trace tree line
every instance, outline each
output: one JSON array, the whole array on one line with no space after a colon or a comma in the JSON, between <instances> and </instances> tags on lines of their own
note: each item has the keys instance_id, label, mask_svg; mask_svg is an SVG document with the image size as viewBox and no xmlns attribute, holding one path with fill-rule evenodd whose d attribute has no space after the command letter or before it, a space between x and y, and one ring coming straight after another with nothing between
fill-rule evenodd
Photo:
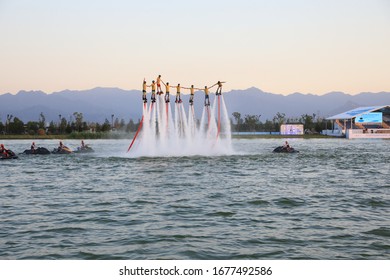
<instances>
[{"instance_id":1,"label":"tree line","mask_svg":"<svg viewBox=\"0 0 390 280\"><path fill-rule=\"evenodd\" d=\"M85 121L82 113L78 112L74 112L72 116L72 120L68 120L63 117L57 122L52 121L47 125L45 114L40 113L38 121L29 121L25 123L17 117L8 114L5 123L0 121L0 134L31 135L45 135L68 134L80 132L101 133L106 133L114 130L128 133L137 131L140 121L135 122L131 119L126 123L124 119L113 119L113 114L111 122L106 118L103 123ZM279 132L281 124L291 123L296 124L303 124L305 131L313 133L318 133L323 130L331 127L331 122L314 114L310 115L304 114L299 117L293 118L287 118L285 114L279 112L274 116L272 120L260 121L261 115L246 115L242 116L240 112L233 112L231 122L232 130L238 132Z\"/></svg>"},{"instance_id":2,"label":"tree line","mask_svg":"<svg viewBox=\"0 0 390 280\"><path fill-rule=\"evenodd\" d=\"M126 123L124 119L119 120L118 117L110 122L107 117L103 123L95 122L89 122L85 121L82 113L78 112L74 112L71 119L73 119L68 121L65 117L60 117L58 122L52 121L47 124L45 114L40 113L38 121L29 121L25 123L17 117L12 115L8 115L4 123L0 121L0 134L31 135L41 135L70 134L76 132L104 133L112 131L133 132L137 130L140 120L136 123L131 119Z\"/></svg>"},{"instance_id":3,"label":"tree line","mask_svg":"<svg viewBox=\"0 0 390 280\"><path fill-rule=\"evenodd\" d=\"M303 124L304 128L307 133L319 133L323 130L331 127L331 121L324 120L326 119L313 113L312 115L307 114L303 114L299 117L287 118L284 113L277 112L273 119L262 122L260 120L261 115L246 115L242 116L240 112L233 112L232 130L238 132L280 132L280 126L283 124Z\"/></svg>"}]
</instances>

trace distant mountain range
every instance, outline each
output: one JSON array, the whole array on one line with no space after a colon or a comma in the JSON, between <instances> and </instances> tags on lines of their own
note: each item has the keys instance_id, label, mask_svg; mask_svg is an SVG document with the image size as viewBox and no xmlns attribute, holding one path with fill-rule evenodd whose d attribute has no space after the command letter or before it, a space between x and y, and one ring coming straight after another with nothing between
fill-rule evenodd
<instances>
[{"instance_id":1,"label":"distant mountain range","mask_svg":"<svg viewBox=\"0 0 390 280\"><path fill-rule=\"evenodd\" d=\"M141 118L142 114L141 92L137 90L125 90L117 88L104 88L99 87L89 90L78 91L66 90L49 94L39 91L21 91L14 95L8 93L0 95L0 120L4 123L8 114L18 117L23 121L38 120L41 112L45 115L47 121L59 121L59 115L68 119L75 112L83 112L84 120L102 122L106 119L111 120L111 114L116 118L123 119L127 122L130 118L136 121ZM257 88L253 87L245 90L234 90L223 93L228 112L232 118L232 112L240 112L243 118L246 115L261 115L260 121L272 120L277 112L283 113L288 117L299 117L303 114L315 114L319 116L326 117L361 106L390 105L390 92L370 93L366 92L355 95L351 95L340 92L331 92L321 96L310 94L293 93L288 96L264 92ZM195 99L196 115L200 118L204 100L204 92L195 92ZM182 98L187 110L189 94L182 94ZM214 94L211 94L211 102L214 98ZM174 100L173 94L170 100Z\"/></svg>"}]
</instances>

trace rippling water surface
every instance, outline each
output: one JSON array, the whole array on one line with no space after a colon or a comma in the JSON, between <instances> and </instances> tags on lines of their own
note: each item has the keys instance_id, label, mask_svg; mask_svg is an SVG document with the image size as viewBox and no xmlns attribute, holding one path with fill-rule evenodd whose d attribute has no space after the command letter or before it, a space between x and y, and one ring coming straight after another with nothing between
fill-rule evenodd
<instances>
[{"instance_id":1,"label":"rippling water surface","mask_svg":"<svg viewBox=\"0 0 390 280\"><path fill-rule=\"evenodd\" d=\"M202 156L151 158L128 158L125 153L130 140L86 140L97 151L92 154L21 156L16 160L0 160L2 178L0 184L0 259L390 259L390 140L350 140L340 139L290 140L291 145L302 152L298 154L273 154L272 149L282 143L282 139L235 140L233 146L235 153L231 155L206 157ZM30 140L4 141L5 146L19 153L30 146ZM46 140L36 143L52 150L59 141ZM68 140L64 143L73 148L78 147L79 141Z\"/></svg>"}]
</instances>

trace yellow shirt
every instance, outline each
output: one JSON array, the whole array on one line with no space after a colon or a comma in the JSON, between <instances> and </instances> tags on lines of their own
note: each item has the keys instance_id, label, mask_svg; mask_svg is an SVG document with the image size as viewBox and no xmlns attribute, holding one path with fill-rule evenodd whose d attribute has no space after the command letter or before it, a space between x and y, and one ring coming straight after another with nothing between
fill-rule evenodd
<instances>
[{"instance_id":1,"label":"yellow shirt","mask_svg":"<svg viewBox=\"0 0 390 280\"><path fill-rule=\"evenodd\" d=\"M171 92L170 91L170 85L166 84L165 87L167 93Z\"/></svg>"},{"instance_id":2,"label":"yellow shirt","mask_svg":"<svg viewBox=\"0 0 390 280\"><path fill-rule=\"evenodd\" d=\"M143 83L143 91L146 91L147 87L147 84L145 83Z\"/></svg>"},{"instance_id":3,"label":"yellow shirt","mask_svg":"<svg viewBox=\"0 0 390 280\"><path fill-rule=\"evenodd\" d=\"M155 91L156 87L156 84L154 83L151 84L152 88L152 91Z\"/></svg>"},{"instance_id":4,"label":"yellow shirt","mask_svg":"<svg viewBox=\"0 0 390 280\"><path fill-rule=\"evenodd\" d=\"M178 93L180 93L180 86L176 86L177 92Z\"/></svg>"}]
</instances>

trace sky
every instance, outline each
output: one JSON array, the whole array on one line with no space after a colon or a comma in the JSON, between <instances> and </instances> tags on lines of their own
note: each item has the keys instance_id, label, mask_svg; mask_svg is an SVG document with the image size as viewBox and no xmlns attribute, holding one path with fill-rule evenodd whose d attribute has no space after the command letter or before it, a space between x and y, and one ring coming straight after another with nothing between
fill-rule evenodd
<instances>
[{"instance_id":1,"label":"sky","mask_svg":"<svg viewBox=\"0 0 390 280\"><path fill-rule=\"evenodd\" d=\"M140 89L144 78L149 82L161 74L163 81L188 86L202 87L214 84L217 80L226 81L223 91L256 87L264 91L286 95L296 92L320 95L333 91L350 93L390 91L390 0L212 0L163 0L110 0L0 0L0 93L16 93L20 90L42 90L48 93L64 90L82 90L97 87L116 87L128 90Z\"/></svg>"}]
</instances>

